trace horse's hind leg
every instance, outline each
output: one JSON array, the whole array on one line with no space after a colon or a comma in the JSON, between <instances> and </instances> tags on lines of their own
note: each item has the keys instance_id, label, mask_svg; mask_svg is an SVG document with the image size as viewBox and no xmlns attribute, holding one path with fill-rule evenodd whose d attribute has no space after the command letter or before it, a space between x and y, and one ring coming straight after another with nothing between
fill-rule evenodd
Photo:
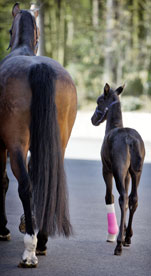
<instances>
[{"instance_id":1,"label":"horse's hind leg","mask_svg":"<svg viewBox=\"0 0 151 276\"><path fill-rule=\"evenodd\" d=\"M116 239L116 235L118 231L118 227L116 217L114 205L114 197L112 193L112 181L113 175L110 173L105 171L103 167L103 174L104 180L106 184L106 194L105 198L107 213L108 228L108 232L107 241L110 242L114 242Z\"/></svg>"},{"instance_id":2,"label":"horse's hind leg","mask_svg":"<svg viewBox=\"0 0 151 276\"><path fill-rule=\"evenodd\" d=\"M48 235L43 232L44 231L39 231L37 237L38 240L37 245L36 254L39 255L46 255L46 251L47 249L46 244L48 240Z\"/></svg>"},{"instance_id":3,"label":"horse's hind leg","mask_svg":"<svg viewBox=\"0 0 151 276\"><path fill-rule=\"evenodd\" d=\"M37 242L37 238L35 234L34 233L32 222L31 201L31 188L29 176L28 176L26 168L26 154L23 154L21 150L19 149L17 150L11 150L10 153L10 157L11 167L14 174L18 181L19 186L18 189L19 195L22 202L23 207L25 216L26 228L26 233L24 237L25 250L24 251L22 258L22 260L19 266L24 267L34 267L37 265L38 261L36 256L35 255L36 248Z\"/></svg>"},{"instance_id":4,"label":"horse's hind leg","mask_svg":"<svg viewBox=\"0 0 151 276\"><path fill-rule=\"evenodd\" d=\"M125 245L125 246L129 246L131 243L131 238L133 234L132 227L132 223L133 217L138 205L138 198L137 191L138 185L140 180L141 172L136 172L138 173L131 173L132 181L132 188L131 192L129 196L129 213L130 211L128 225L126 230Z\"/></svg>"},{"instance_id":5,"label":"horse's hind leg","mask_svg":"<svg viewBox=\"0 0 151 276\"><path fill-rule=\"evenodd\" d=\"M0 142L0 240L9 240L10 238L10 232L6 227L7 221L5 209L5 199L6 193L8 189L8 185L9 181L8 176L7 178L6 168L7 152L5 147L2 142L1 144Z\"/></svg>"}]
</instances>

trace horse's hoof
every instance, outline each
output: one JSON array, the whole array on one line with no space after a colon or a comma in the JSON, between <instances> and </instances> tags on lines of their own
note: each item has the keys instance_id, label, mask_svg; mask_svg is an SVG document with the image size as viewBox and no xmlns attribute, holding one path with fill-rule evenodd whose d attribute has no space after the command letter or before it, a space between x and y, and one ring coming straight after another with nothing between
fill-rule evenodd
<instances>
[{"instance_id":1,"label":"horse's hoof","mask_svg":"<svg viewBox=\"0 0 151 276\"><path fill-rule=\"evenodd\" d=\"M36 268L38 263L38 260L36 256L34 256L31 258L22 259L18 266L18 267L23 268Z\"/></svg>"},{"instance_id":2,"label":"horse's hoof","mask_svg":"<svg viewBox=\"0 0 151 276\"><path fill-rule=\"evenodd\" d=\"M47 252L47 250L44 250L36 249L36 255L46 256Z\"/></svg>"},{"instance_id":3,"label":"horse's hoof","mask_svg":"<svg viewBox=\"0 0 151 276\"><path fill-rule=\"evenodd\" d=\"M4 228L0 230L0 241L9 241L11 237L9 229L8 230L5 226Z\"/></svg>"},{"instance_id":4,"label":"horse's hoof","mask_svg":"<svg viewBox=\"0 0 151 276\"><path fill-rule=\"evenodd\" d=\"M33 264L35 263L28 263L25 261L21 261L18 265L19 268L36 268L37 267L37 263Z\"/></svg>"},{"instance_id":5,"label":"horse's hoof","mask_svg":"<svg viewBox=\"0 0 151 276\"><path fill-rule=\"evenodd\" d=\"M1 235L0 233L0 241L9 241L11 238L11 236L9 232L7 235Z\"/></svg>"}]
</instances>

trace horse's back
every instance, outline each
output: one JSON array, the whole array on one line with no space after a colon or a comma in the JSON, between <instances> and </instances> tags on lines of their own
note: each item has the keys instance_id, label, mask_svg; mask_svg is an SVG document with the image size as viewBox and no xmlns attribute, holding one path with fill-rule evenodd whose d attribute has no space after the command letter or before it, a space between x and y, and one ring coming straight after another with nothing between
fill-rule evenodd
<instances>
[{"instance_id":1,"label":"horse's back","mask_svg":"<svg viewBox=\"0 0 151 276\"><path fill-rule=\"evenodd\" d=\"M65 69L65 68L61 66L58 62L48 57L40 56L26 56L21 55L17 56L13 56L7 59L3 62L0 65L0 84L6 85L9 79L13 77L14 77L19 80L22 76L27 77L31 67L36 64L40 64L43 63L49 66L55 73L57 80L62 80L73 85L74 86L72 79L69 74Z\"/></svg>"}]
</instances>

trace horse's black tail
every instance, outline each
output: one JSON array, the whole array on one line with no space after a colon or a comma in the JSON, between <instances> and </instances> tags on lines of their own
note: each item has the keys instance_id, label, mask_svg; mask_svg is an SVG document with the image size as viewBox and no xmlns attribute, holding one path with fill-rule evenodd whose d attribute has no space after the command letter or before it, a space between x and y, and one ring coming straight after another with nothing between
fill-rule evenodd
<instances>
[{"instance_id":1,"label":"horse's black tail","mask_svg":"<svg viewBox=\"0 0 151 276\"><path fill-rule=\"evenodd\" d=\"M60 139L59 129L57 119L57 114L55 100L55 86L56 76L51 67L45 64L36 64L31 67L29 74L29 81L32 92L31 111L31 118L30 133L31 137L30 142L30 146L31 156L29 166L29 173L32 183L34 212L36 219L38 229L51 236L58 234L62 234L68 237L72 232L72 228L70 224L68 208L68 203L66 181Z\"/></svg>"},{"instance_id":2,"label":"horse's black tail","mask_svg":"<svg viewBox=\"0 0 151 276\"><path fill-rule=\"evenodd\" d=\"M141 151L141 141L133 136L129 135L126 138L126 142L128 143L130 152L131 160L131 165L133 170L138 172L142 170L143 163L144 157L144 156Z\"/></svg>"}]
</instances>

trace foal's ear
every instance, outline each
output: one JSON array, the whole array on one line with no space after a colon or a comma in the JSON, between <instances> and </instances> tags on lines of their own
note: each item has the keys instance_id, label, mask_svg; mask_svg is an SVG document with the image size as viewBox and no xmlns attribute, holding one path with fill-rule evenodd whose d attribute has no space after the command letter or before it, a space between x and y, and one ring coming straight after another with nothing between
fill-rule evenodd
<instances>
[{"instance_id":1,"label":"foal's ear","mask_svg":"<svg viewBox=\"0 0 151 276\"><path fill-rule=\"evenodd\" d=\"M20 11L19 3L15 3L13 7L12 12L13 17L15 17Z\"/></svg>"},{"instance_id":2,"label":"foal's ear","mask_svg":"<svg viewBox=\"0 0 151 276\"><path fill-rule=\"evenodd\" d=\"M106 83L104 87L104 95L107 96L110 90L110 87L108 83Z\"/></svg>"},{"instance_id":3,"label":"foal's ear","mask_svg":"<svg viewBox=\"0 0 151 276\"><path fill-rule=\"evenodd\" d=\"M118 94L116 95L120 95L122 92L125 86L125 84L122 86L119 87L114 91Z\"/></svg>"}]
</instances>

